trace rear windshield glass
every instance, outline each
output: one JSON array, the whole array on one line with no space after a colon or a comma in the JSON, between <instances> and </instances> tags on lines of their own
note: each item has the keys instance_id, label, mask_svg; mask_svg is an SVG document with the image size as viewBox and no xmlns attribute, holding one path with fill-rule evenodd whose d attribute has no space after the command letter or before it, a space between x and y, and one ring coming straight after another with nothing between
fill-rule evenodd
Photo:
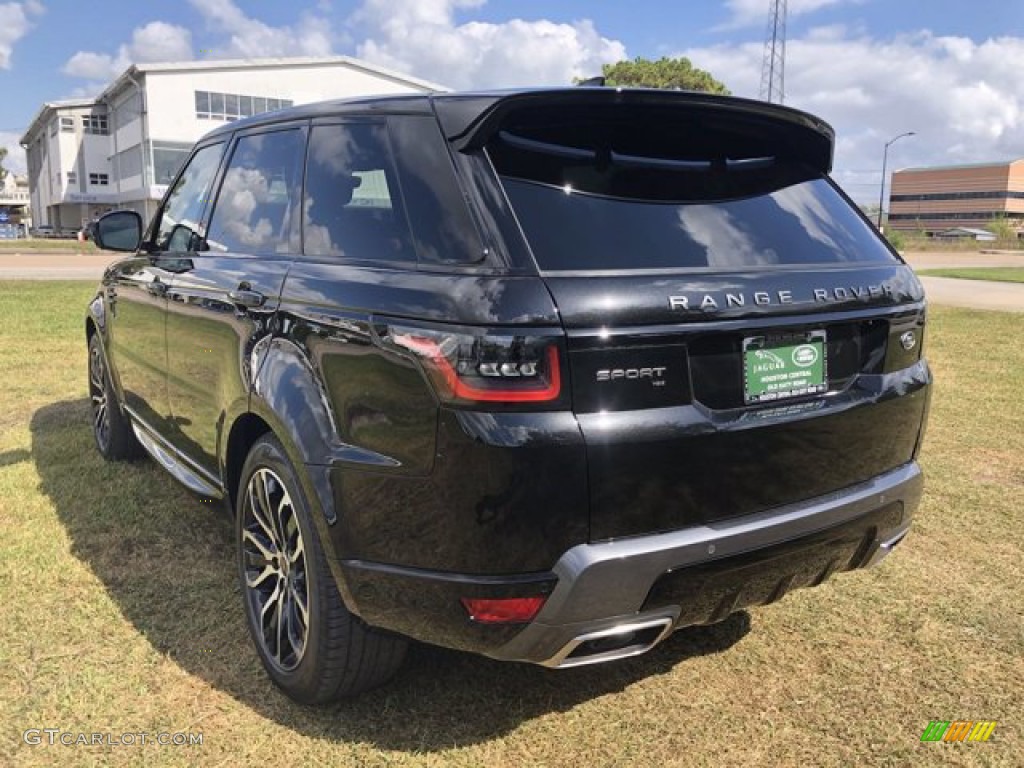
<instances>
[{"instance_id":1,"label":"rear windshield glass","mask_svg":"<svg viewBox=\"0 0 1024 768\"><path fill-rule=\"evenodd\" d=\"M541 270L594 270L764 267L775 265L830 264L853 262L894 262L894 258L878 236L825 177L795 161L771 156L737 156L673 157L662 142L658 152L644 155L634 147L620 153L614 146L586 146L503 130L487 148Z\"/></svg>"}]
</instances>

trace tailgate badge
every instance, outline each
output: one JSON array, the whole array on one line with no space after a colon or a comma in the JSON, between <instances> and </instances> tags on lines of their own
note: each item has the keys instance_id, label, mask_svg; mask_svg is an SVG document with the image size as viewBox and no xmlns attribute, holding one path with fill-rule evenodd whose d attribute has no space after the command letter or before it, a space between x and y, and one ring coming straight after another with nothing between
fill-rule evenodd
<instances>
[{"instance_id":1,"label":"tailgate badge","mask_svg":"<svg viewBox=\"0 0 1024 768\"><path fill-rule=\"evenodd\" d=\"M665 374L667 370L666 366L620 369L601 369L596 372L596 381L601 382L633 381L644 380L649 381L652 386L660 387L665 385Z\"/></svg>"}]
</instances>

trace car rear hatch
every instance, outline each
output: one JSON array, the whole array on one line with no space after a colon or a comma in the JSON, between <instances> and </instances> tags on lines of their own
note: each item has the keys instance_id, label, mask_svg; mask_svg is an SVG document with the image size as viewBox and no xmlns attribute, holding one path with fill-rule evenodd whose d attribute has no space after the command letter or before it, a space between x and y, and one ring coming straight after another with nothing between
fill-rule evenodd
<instances>
[{"instance_id":1,"label":"car rear hatch","mask_svg":"<svg viewBox=\"0 0 1024 768\"><path fill-rule=\"evenodd\" d=\"M830 179L832 129L807 114L762 103L690 94L582 89L505 99L462 128L455 141L485 149L566 327L573 404L587 447L592 540L675 529L758 512L840 490L913 460L927 403L928 372L920 358L925 315L920 284Z\"/></svg>"}]
</instances>

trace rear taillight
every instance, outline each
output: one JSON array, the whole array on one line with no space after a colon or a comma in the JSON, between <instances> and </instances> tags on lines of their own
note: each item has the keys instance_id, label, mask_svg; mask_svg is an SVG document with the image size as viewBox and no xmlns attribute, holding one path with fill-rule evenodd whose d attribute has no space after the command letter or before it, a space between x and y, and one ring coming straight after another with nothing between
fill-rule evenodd
<instances>
[{"instance_id":1,"label":"rear taillight","mask_svg":"<svg viewBox=\"0 0 1024 768\"><path fill-rule=\"evenodd\" d=\"M401 349L414 354L423 367L440 399L447 403L463 404L482 403L550 403L559 399L562 391L562 376L558 337L490 334L441 331L389 325L385 341Z\"/></svg>"}]
</instances>

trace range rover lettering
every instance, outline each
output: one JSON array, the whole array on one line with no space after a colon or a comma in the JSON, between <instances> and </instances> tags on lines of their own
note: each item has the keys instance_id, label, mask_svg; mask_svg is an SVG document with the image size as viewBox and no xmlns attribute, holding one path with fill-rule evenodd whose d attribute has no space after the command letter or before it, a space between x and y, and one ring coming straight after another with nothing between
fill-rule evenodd
<instances>
[{"instance_id":1,"label":"range rover lettering","mask_svg":"<svg viewBox=\"0 0 1024 768\"><path fill-rule=\"evenodd\" d=\"M829 177L835 134L815 116L777 105L698 93L583 88L379 97L306 105L226 124L199 140L148 226L132 211L109 212L92 227L98 245L130 254L109 267L85 317L95 444L108 460L148 454L197 495L223 501L234 518L239 587L252 641L272 680L298 702L324 702L381 684L396 672L410 640L559 669L645 653L680 627L707 624L884 558L907 533L923 485L918 459L932 379L923 355L925 300L919 280Z\"/></svg>"}]
</instances>

